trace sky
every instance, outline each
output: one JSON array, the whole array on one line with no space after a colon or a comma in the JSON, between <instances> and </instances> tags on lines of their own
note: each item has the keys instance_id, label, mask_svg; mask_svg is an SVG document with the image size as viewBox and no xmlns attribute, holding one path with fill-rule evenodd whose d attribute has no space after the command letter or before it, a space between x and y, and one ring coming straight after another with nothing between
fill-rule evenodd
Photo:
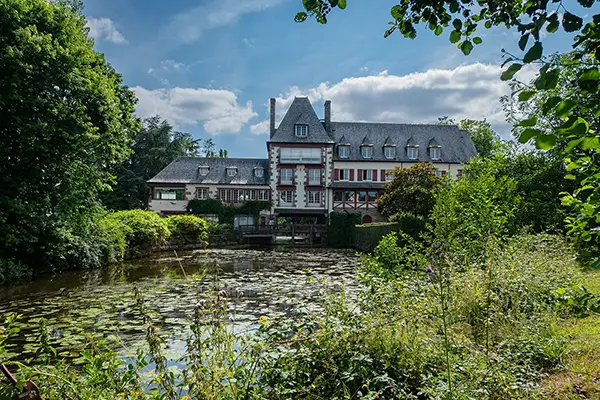
<instances>
[{"instance_id":1,"label":"sky","mask_svg":"<svg viewBox=\"0 0 600 400\"><path fill-rule=\"evenodd\" d=\"M349 0L346 11L333 10L328 25L321 25L312 20L297 24L292 19L301 8L301 0L84 0L84 10L95 46L124 78L124 82L138 95L136 114L142 118L158 115L170 121L177 130L192 133L195 138L212 138L218 148L227 148L230 157L266 157L266 141L268 137L268 98L277 98L277 119L281 119L295 96L308 96L319 117L323 118L323 101L332 100L332 120L337 121L360 121L414 123L436 123L439 117L488 119L503 137L510 137L510 126L506 123L499 99L510 92L508 85L500 80L502 58L501 49L516 52L519 35L516 31L496 28L476 32L484 41L466 57L447 38L449 31L438 37L421 27L415 40L406 39L397 33L384 40L383 33L391 20L390 9L398 1L388 0L367 1ZM545 54L555 51L568 51L571 39L562 34L544 38ZM522 80L532 79L536 71L525 68L519 75Z\"/></svg>"}]
</instances>

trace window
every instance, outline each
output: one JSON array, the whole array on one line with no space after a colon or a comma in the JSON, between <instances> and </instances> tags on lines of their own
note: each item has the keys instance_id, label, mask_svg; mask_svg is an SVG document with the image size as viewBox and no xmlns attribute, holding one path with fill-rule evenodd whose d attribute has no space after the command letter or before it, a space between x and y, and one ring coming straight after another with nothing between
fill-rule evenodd
<instances>
[{"instance_id":1,"label":"window","mask_svg":"<svg viewBox=\"0 0 600 400\"><path fill-rule=\"evenodd\" d=\"M158 188L154 188L153 192L155 200L185 200L185 189L176 189Z\"/></svg>"},{"instance_id":2,"label":"window","mask_svg":"<svg viewBox=\"0 0 600 400\"><path fill-rule=\"evenodd\" d=\"M226 190L226 201L227 203L231 203L232 201L232 190Z\"/></svg>"},{"instance_id":3,"label":"window","mask_svg":"<svg viewBox=\"0 0 600 400\"><path fill-rule=\"evenodd\" d=\"M350 180L350 170L348 169L340 169L339 172L339 180L346 181Z\"/></svg>"},{"instance_id":4,"label":"window","mask_svg":"<svg viewBox=\"0 0 600 400\"><path fill-rule=\"evenodd\" d=\"M288 204L292 204L293 203L294 191L286 190L282 191L280 191L280 203Z\"/></svg>"},{"instance_id":5,"label":"window","mask_svg":"<svg viewBox=\"0 0 600 400\"><path fill-rule=\"evenodd\" d=\"M311 205L321 205L321 192L319 191L309 191L307 192L308 196L308 204Z\"/></svg>"},{"instance_id":6,"label":"window","mask_svg":"<svg viewBox=\"0 0 600 400\"><path fill-rule=\"evenodd\" d=\"M435 174L437 177L441 177L442 176L442 172L441 171L436 169Z\"/></svg>"},{"instance_id":7,"label":"window","mask_svg":"<svg viewBox=\"0 0 600 400\"><path fill-rule=\"evenodd\" d=\"M350 202L354 202L355 200L355 192L350 191L346 191L344 195L345 201Z\"/></svg>"},{"instance_id":8,"label":"window","mask_svg":"<svg viewBox=\"0 0 600 400\"><path fill-rule=\"evenodd\" d=\"M209 174L210 168L207 166L201 166L203 167L199 167L199 172L201 176L205 176Z\"/></svg>"},{"instance_id":9,"label":"window","mask_svg":"<svg viewBox=\"0 0 600 400\"><path fill-rule=\"evenodd\" d=\"M207 188L197 188L197 199L201 200L205 200L208 199L209 195L209 189Z\"/></svg>"},{"instance_id":10,"label":"window","mask_svg":"<svg viewBox=\"0 0 600 400\"><path fill-rule=\"evenodd\" d=\"M268 191L266 190L259 190L258 193L258 200L268 200Z\"/></svg>"},{"instance_id":11,"label":"window","mask_svg":"<svg viewBox=\"0 0 600 400\"><path fill-rule=\"evenodd\" d=\"M236 175L237 173L237 168L235 167L227 167L227 173L229 177L232 177Z\"/></svg>"},{"instance_id":12,"label":"window","mask_svg":"<svg viewBox=\"0 0 600 400\"><path fill-rule=\"evenodd\" d=\"M384 155L386 159L393 159L395 156L396 148L392 146L385 146L384 149Z\"/></svg>"},{"instance_id":13,"label":"window","mask_svg":"<svg viewBox=\"0 0 600 400\"><path fill-rule=\"evenodd\" d=\"M385 170L385 180L388 181L388 182L393 180L394 178L394 173L393 175L394 170Z\"/></svg>"},{"instance_id":14,"label":"window","mask_svg":"<svg viewBox=\"0 0 600 400\"><path fill-rule=\"evenodd\" d=\"M408 147L407 150L407 155L409 159L413 160L418 159L418 147Z\"/></svg>"},{"instance_id":15,"label":"window","mask_svg":"<svg viewBox=\"0 0 600 400\"><path fill-rule=\"evenodd\" d=\"M320 185L321 183L321 169L316 169L310 168L312 169L308 169L308 184L311 185Z\"/></svg>"},{"instance_id":16,"label":"window","mask_svg":"<svg viewBox=\"0 0 600 400\"><path fill-rule=\"evenodd\" d=\"M284 164L321 164L321 148L280 148L280 162Z\"/></svg>"},{"instance_id":17,"label":"window","mask_svg":"<svg viewBox=\"0 0 600 400\"><path fill-rule=\"evenodd\" d=\"M251 193L250 200L257 200L257 192L256 190L252 190Z\"/></svg>"},{"instance_id":18,"label":"window","mask_svg":"<svg viewBox=\"0 0 600 400\"><path fill-rule=\"evenodd\" d=\"M430 156L432 160L439 160L441 157L441 148L437 147L431 147L430 150Z\"/></svg>"},{"instance_id":19,"label":"window","mask_svg":"<svg viewBox=\"0 0 600 400\"><path fill-rule=\"evenodd\" d=\"M363 202L367 201L366 200L367 192L357 192L358 197L358 201Z\"/></svg>"},{"instance_id":20,"label":"window","mask_svg":"<svg viewBox=\"0 0 600 400\"><path fill-rule=\"evenodd\" d=\"M338 147L338 154L339 158L347 159L350 155L350 146L344 145L342 145Z\"/></svg>"},{"instance_id":21,"label":"window","mask_svg":"<svg viewBox=\"0 0 600 400\"><path fill-rule=\"evenodd\" d=\"M371 146L362 146L361 149L361 154L362 158L367 159L369 159L373 157L373 147Z\"/></svg>"},{"instance_id":22,"label":"window","mask_svg":"<svg viewBox=\"0 0 600 400\"><path fill-rule=\"evenodd\" d=\"M369 202L375 202L377 200L378 196L378 192L369 192L367 193Z\"/></svg>"},{"instance_id":23,"label":"window","mask_svg":"<svg viewBox=\"0 0 600 400\"><path fill-rule=\"evenodd\" d=\"M293 182L293 169L289 168L283 168L281 169L280 170L280 183L292 184Z\"/></svg>"},{"instance_id":24,"label":"window","mask_svg":"<svg viewBox=\"0 0 600 400\"><path fill-rule=\"evenodd\" d=\"M264 175L264 169L262 168L255 168L254 173L256 177L263 177Z\"/></svg>"},{"instance_id":25,"label":"window","mask_svg":"<svg viewBox=\"0 0 600 400\"><path fill-rule=\"evenodd\" d=\"M339 202L343 201L343 192L341 191L334 191L333 198L333 199L335 202Z\"/></svg>"},{"instance_id":26,"label":"window","mask_svg":"<svg viewBox=\"0 0 600 400\"><path fill-rule=\"evenodd\" d=\"M373 179L372 172L374 172L370 169L366 169L368 170L362 170L362 180L365 181L370 181Z\"/></svg>"},{"instance_id":27,"label":"window","mask_svg":"<svg viewBox=\"0 0 600 400\"><path fill-rule=\"evenodd\" d=\"M457 178L461 178L463 175L463 171L462 169L458 169L457 172Z\"/></svg>"},{"instance_id":28,"label":"window","mask_svg":"<svg viewBox=\"0 0 600 400\"><path fill-rule=\"evenodd\" d=\"M308 125L295 125L295 136L298 137L307 137L308 131Z\"/></svg>"}]
</instances>

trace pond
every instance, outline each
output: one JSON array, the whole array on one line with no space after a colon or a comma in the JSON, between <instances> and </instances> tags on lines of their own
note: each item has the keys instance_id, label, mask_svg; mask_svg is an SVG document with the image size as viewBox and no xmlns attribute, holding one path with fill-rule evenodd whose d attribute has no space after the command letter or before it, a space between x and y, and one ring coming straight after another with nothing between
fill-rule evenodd
<instances>
[{"instance_id":1,"label":"pond","mask_svg":"<svg viewBox=\"0 0 600 400\"><path fill-rule=\"evenodd\" d=\"M166 355L175 358L184 352L185 340L189 333L189 318L196 304L199 291L226 291L228 296L229 319L236 332L250 332L256 325L260 316L272 318L288 314L298 303L316 308L323 288L335 291L343 286L350 291L356 288L354 272L359 260L351 250L312 249L308 250L292 249L288 250L201 250L182 253L162 253L149 258L113 266L104 270L71 271L38 279L34 282L11 288L2 288L0 295L0 320L12 313L23 314L16 324L22 330L6 344L10 359L26 359L35 352L40 319L46 319L52 342L60 357L73 358L75 363L88 337L104 338L125 353L132 353L143 343L144 331L142 319L135 305L134 287L141 289L147 307L167 344Z\"/></svg>"}]
</instances>

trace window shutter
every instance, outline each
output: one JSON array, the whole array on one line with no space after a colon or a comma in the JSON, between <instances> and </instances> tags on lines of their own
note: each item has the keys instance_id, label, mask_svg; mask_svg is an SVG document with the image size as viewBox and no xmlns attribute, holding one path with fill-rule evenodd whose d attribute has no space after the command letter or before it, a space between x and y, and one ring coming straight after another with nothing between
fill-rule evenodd
<instances>
[{"instance_id":1,"label":"window shutter","mask_svg":"<svg viewBox=\"0 0 600 400\"><path fill-rule=\"evenodd\" d=\"M448 173L447 172L446 170L442 170L441 172L442 176L444 176Z\"/></svg>"},{"instance_id":2,"label":"window shutter","mask_svg":"<svg viewBox=\"0 0 600 400\"><path fill-rule=\"evenodd\" d=\"M386 171L382 169L381 172L381 179L379 179L383 182L387 181L386 180Z\"/></svg>"},{"instance_id":3,"label":"window shutter","mask_svg":"<svg viewBox=\"0 0 600 400\"><path fill-rule=\"evenodd\" d=\"M377 181L378 179L377 175L377 171L375 168L372 172L372 177L373 181Z\"/></svg>"},{"instance_id":4,"label":"window shutter","mask_svg":"<svg viewBox=\"0 0 600 400\"><path fill-rule=\"evenodd\" d=\"M339 179L339 169L334 169L334 178L337 182Z\"/></svg>"},{"instance_id":5,"label":"window shutter","mask_svg":"<svg viewBox=\"0 0 600 400\"><path fill-rule=\"evenodd\" d=\"M350 181L354 181L354 169L350 169Z\"/></svg>"},{"instance_id":6,"label":"window shutter","mask_svg":"<svg viewBox=\"0 0 600 400\"><path fill-rule=\"evenodd\" d=\"M362 181L362 169L358 169L358 176L357 180L360 181Z\"/></svg>"}]
</instances>

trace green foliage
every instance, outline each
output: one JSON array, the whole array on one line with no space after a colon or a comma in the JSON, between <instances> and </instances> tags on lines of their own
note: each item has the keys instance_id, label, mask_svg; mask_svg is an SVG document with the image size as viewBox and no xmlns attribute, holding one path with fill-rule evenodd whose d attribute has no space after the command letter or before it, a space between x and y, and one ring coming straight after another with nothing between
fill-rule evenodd
<instances>
[{"instance_id":1,"label":"green foliage","mask_svg":"<svg viewBox=\"0 0 600 400\"><path fill-rule=\"evenodd\" d=\"M385 185L385 192L377 201L379 207L378 210L383 216L390 217L396 214L409 214L427 217L430 213L435 203L435 196L442 186L443 179L435 175L435 170L431 163L417 163L413 166L405 169L397 168L393 171L394 179Z\"/></svg>"},{"instance_id":2,"label":"green foliage","mask_svg":"<svg viewBox=\"0 0 600 400\"><path fill-rule=\"evenodd\" d=\"M94 242L96 236L90 223L97 211L97 195L112 178L105 168L121 163L129 154L128 144L139 127L134 115L135 95L122 83L122 79L105 60L103 55L93 50L93 41L87 37L86 21L77 2L50 2L43 0L7 0L0 6L0 76L0 156L4 161L0 165L0 258L38 270L44 270L95 266L101 253Z\"/></svg>"},{"instance_id":3,"label":"green foliage","mask_svg":"<svg viewBox=\"0 0 600 400\"><path fill-rule=\"evenodd\" d=\"M354 233L356 225L361 224L361 213L349 213L333 212L329 214L328 237L328 246L336 248L350 248L354 243Z\"/></svg>"},{"instance_id":4,"label":"green foliage","mask_svg":"<svg viewBox=\"0 0 600 400\"><path fill-rule=\"evenodd\" d=\"M496 134L491 125L491 124L484 119L480 121L469 119L464 119L457 123L456 121L451 118L445 116L440 118L439 119L438 124L447 125L458 125L460 129L465 130L470 134L478 154L481 157L490 157L496 152L504 148L505 145L500 137Z\"/></svg>"},{"instance_id":5,"label":"green foliage","mask_svg":"<svg viewBox=\"0 0 600 400\"><path fill-rule=\"evenodd\" d=\"M246 202L240 206L226 205L217 199L210 198L205 200L194 199L189 201L187 208L187 211L196 215L217 215L219 218L219 222L223 224L233 224L235 215L251 215L257 218L261 211L270 209L272 204L268 201L253 200Z\"/></svg>"},{"instance_id":6,"label":"green foliage","mask_svg":"<svg viewBox=\"0 0 600 400\"><path fill-rule=\"evenodd\" d=\"M428 262L426 256L427 252L424 243L417 241L408 234L392 232L384 236L375 248L372 254L361 257L361 272L367 274L366 278L367 282L372 276L380 278L387 279L402 275L408 271L423 271Z\"/></svg>"},{"instance_id":7,"label":"green foliage","mask_svg":"<svg viewBox=\"0 0 600 400\"><path fill-rule=\"evenodd\" d=\"M99 223L103 230L108 236L108 243L111 245L107 251L109 261L118 261L126 257L135 257L149 252L152 247L164 245L171 235L167 222L157 214L151 211L135 210L127 210L108 213Z\"/></svg>"},{"instance_id":8,"label":"green foliage","mask_svg":"<svg viewBox=\"0 0 600 400\"><path fill-rule=\"evenodd\" d=\"M388 223L375 223L356 225L354 231L354 248L362 252L370 252L375 248L383 237L391 232L397 232L399 228L397 223L390 222Z\"/></svg>"},{"instance_id":9,"label":"green foliage","mask_svg":"<svg viewBox=\"0 0 600 400\"><path fill-rule=\"evenodd\" d=\"M181 236L190 241L199 241L206 242L208 235L208 224L204 219L191 215L179 215L175 216L171 216L166 218L167 225L170 231L173 236Z\"/></svg>"}]
</instances>

